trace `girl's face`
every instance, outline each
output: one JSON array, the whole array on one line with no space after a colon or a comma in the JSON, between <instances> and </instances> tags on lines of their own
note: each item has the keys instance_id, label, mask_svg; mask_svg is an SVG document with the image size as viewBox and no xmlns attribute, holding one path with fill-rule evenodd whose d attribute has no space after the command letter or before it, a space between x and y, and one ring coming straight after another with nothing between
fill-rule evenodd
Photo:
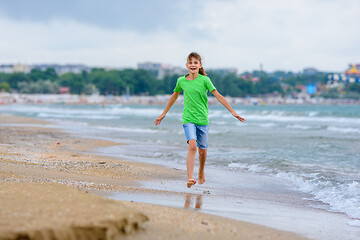
<instances>
[{"instance_id":1,"label":"girl's face","mask_svg":"<svg viewBox=\"0 0 360 240\"><path fill-rule=\"evenodd\" d=\"M202 66L202 65L199 60L195 58L191 58L191 59L187 61L186 66L189 71L189 73L195 74L199 72L199 70Z\"/></svg>"}]
</instances>

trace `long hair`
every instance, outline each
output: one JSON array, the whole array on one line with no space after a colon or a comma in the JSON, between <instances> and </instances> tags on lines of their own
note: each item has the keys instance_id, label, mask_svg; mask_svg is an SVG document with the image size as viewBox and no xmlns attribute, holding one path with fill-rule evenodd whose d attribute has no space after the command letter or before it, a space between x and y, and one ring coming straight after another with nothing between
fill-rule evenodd
<instances>
[{"instance_id":1,"label":"long hair","mask_svg":"<svg viewBox=\"0 0 360 240\"><path fill-rule=\"evenodd\" d=\"M195 52L192 52L188 55L187 60L187 61L191 61L192 57L193 58L197 59L202 65L202 60L200 55L199 54ZM202 66L199 70L199 73L204 76L206 76L207 75L203 67Z\"/></svg>"}]
</instances>

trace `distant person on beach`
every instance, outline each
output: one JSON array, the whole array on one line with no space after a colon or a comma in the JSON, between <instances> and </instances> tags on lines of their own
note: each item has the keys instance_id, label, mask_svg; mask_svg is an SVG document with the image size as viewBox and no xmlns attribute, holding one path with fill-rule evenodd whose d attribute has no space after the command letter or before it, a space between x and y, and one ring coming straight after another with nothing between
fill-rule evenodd
<instances>
[{"instance_id":1,"label":"distant person on beach","mask_svg":"<svg viewBox=\"0 0 360 240\"><path fill-rule=\"evenodd\" d=\"M233 116L242 122L246 120L237 114L223 96L216 90L209 77L207 77L204 68L202 67L201 56L195 52L188 54L186 66L190 73L178 78L176 86L162 114L154 121L155 125L159 125L173 105L177 99L181 91L183 91L184 97L184 105L182 118L182 122L188 144L187 165L187 187L189 188L195 184L197 180L193 179L193 174L195 162L195 157L198 147L199 153L199 164L198 183L202 185L205 181L205 176L204 169L207 156L208 138L209 123L208 116L208 105L207 92L208 90L215 96L217 100L229 110Z\"/></svg>"}]
</instances>

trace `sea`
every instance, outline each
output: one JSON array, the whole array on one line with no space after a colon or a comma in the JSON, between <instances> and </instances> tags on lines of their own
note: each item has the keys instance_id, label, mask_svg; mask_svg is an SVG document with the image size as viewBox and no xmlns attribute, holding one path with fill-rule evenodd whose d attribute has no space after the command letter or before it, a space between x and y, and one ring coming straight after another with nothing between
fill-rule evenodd
<instances>
[{"instance_id":1,"label":"sea","mask_svg":"<svg viewBox=\"0 0 360 240\"><path fill-rule=\"evenodd\" d=\"M119 142L127 144L95 150L102 154L140 162L159 164L171 168L184 170L184 177L182 181L169 182L163 181L156 183L142 182L144 187L168 191L188 193L185 203L199 201L204 212L252 222L284 230L296 232L315 239L360 239L360 105L233 105L234 110L247 121L243 123L237 120L221 105L209 105L209 139L208 158L206 164L206 183L201 186L197 185L190 189L186 189L186 163L187 145L181 121L182 113L182 105L174 105L160 125L155 127L154 121L162 112L165 106L161 105L71 105L61 104L43 105L15 104L0 106L0 113L30 117L51 121L53 127L82 136ZM177 207L184 207L184 199L167 200L165 196L155 195L150 197L136 196L129 194L113 194L112 198L126 200L134 200Z\"/></svg>"}]
</instances>

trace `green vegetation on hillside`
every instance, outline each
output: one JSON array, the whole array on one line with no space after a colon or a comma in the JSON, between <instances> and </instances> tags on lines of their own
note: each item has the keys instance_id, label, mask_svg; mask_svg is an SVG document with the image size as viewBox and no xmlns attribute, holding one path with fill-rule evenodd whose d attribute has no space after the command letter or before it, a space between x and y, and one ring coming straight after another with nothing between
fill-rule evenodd
<instances>
[{"instance_id":1,"label":"green vegetation on hillside","mask_svg":"<svg viewBox=\"0 0 360 240\"><path fill-rule=\"evenodd\" d=\"M71 94L88 94L99 93L103 95L111 94L114 95L124 95L128 90L131 95L146 95L171 94L174 88L179 75L168 75L161 79L157 79L155 73L140 69L108 70L98 68L94 68L89 72L84 71L80 74L70 73L59 75L51 67L43 71L34 68L29 74L21 73L11 73L13 74L0 73L0 91L27 93L58 93L59 87L68 87ZM310 75L280 71L269 73L261 71L245 72L239 76L233 73L225 74L209 70L208 75L211 79L218 90L225 96L242 97L273 93L284 95L299 92L298 86L308 84L324 85L327 81L327 73L320 72ZM352 84L347 84L343 90L333 89L322 93L324 97L339 97L341 91L343 91L343 96L358 97L360 93L360 84L356 83Z\"/></svg>"}]
</instances>

